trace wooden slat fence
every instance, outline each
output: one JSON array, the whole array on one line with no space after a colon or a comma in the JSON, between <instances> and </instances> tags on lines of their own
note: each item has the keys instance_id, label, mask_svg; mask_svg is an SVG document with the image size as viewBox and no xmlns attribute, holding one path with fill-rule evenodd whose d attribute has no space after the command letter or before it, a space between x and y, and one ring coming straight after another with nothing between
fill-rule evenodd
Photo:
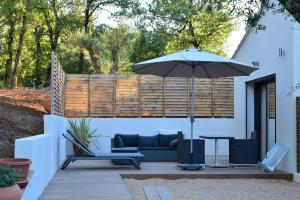
<instances>
[{"instance_id":1,"label":"wooden slat fence","mask_svg":"<svg viewBox=\"0 0 300 200\"><path fill-rule=\"evenodd\" d=\"M64 104L64 100L65 94L64 96L65 77L65 73L62 68L59 61L52 51L51 56L51 114L62 116L64 116L64 109L65 111Z\"/></svg>"},{"instance_id":2,"label":"wooden slat fence","mask_svg":"<svg viewBox=\"0 0 300 200\"><path fill-rule=\"evenodd\" d=\"M191 80L186 78L163 78L147 75L73 75L67 74L65 84L65 116L70 117L187 117L190 111L191 89ZM223 78L214 80L204 79L197 79L195 87L196 91L195 95L196 99L196 117L233 117L234 113L233 86L233 78Z\"/></svg>"},{"instance_id":3,"label":"wooden slat fence","mask_svg":"<svg viewBox=\"0 0 300 200\"><path fill-rule=\"evenodd\" d=\"M296 115L297 123L296 121L297 131L297 170L299 174L300 172L300 97L297 97L296 102L297 106L296 104Z\"/></svg>"}]
</instances>

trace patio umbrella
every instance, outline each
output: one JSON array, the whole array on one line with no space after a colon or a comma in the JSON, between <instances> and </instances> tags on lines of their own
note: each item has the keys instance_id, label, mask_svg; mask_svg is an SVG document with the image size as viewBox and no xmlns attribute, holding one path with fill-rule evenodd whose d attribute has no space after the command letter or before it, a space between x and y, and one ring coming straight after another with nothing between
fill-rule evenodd
<instances>
[{"instance_id":1,"label":"patio umbrella","mask_svg":"<svg viewBox=\"0 0 300 200\"><path fill-rule=\"evenodd\" d=\"M195 97L194 98L195 82L194 78L217 78L221 77L244 76L248 76L257 69L248 65L223 57L194 48L191 49L183 50L172 54L156 58L146 61L134 64L134 72L141 74L149 74L164 77L185 77L192 78L192 98L190 118L191 127L190 148L190 163L187 163L179 165L183 168L188 169L197 169L202 167L198 165L193 163L193 136L194 132L193 125L195 121L194 119Z\"/></svg>"}]
</instances>

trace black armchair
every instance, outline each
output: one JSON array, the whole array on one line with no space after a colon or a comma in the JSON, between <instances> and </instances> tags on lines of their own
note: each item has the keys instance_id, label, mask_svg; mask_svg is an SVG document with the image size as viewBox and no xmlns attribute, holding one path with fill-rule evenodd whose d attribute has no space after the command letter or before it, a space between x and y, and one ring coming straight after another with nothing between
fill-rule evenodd
<instances>
[{"instance_id":1,"label":"black armchair","mask_svg":"<svg viewBox=\"0 0 300 200\"><path fill-rule=\"evenodd\" d=\"M182 164L185 163L190 163L190 139L184 139L182 133L178 135L177 162ZM200 139L194 139L193 142L193 163L196 164L205 164L205 141Z\"/></svg>"},{"instance_id":2,"label":"black armchair","mask_svg":"<svg viewBox=\"0 0 300 200\"><path fill-rule=\"evenodd\" d=\"M251 135L251 139L230 139L229 142L229 161L231 164L238 165L254 165L258 163L258 144L256 138L256 134L254 131Z\"/></svg>"}]
</instances>

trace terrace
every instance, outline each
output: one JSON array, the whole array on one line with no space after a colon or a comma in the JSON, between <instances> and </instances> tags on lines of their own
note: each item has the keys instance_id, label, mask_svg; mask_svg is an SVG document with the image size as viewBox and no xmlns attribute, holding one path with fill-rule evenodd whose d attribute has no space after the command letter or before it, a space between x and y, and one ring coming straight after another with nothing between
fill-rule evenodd
<instances>
[{"instance_id":1,"label":"terrace","mask_svg":"<svg viewBox=\"0 0 300 200\"><path fill-rule=\"evenodd\" d=\"M16 157L30 157L33 162L31 168L33 172L29 185L23 194L24 199L70 199L94 198L105 199L138 199L138 197L133 197L126 180L145 180L158 179L170 180L213 179L217 180L224 179L238 179L242 180L249 179L279 179L289 181L293 180L293 174L285 171L265 172L261 167L225 168L207 168L196 171L187 171L177 168L177 162L141 162L141 170L134 169L130 166L114 165L109 161L77 161L73 163L65 170L59 170L65 159L72 151L70 144L61 136L69 129L68 120L72 119L79 121L83 118L91 118L91 129L97 129L102 152L111 152L111 139L118 133L138 133L143 136L150 136L154 134L160 129L168 129L179 130L185 133L189 133L190 90L191 84L190 79L180 78L159 78L151 76L144 76L130 75L126 76L96 75L69 75L64 73L58 59L52 54L52 114L44 116L44 134L37 136L16 140ZM235 121L234 98L234 85L233 78L212 79L214 80L200 79L196 80L196 112L197 122L195 126L197 140L202 135L212 136L216 135L232 137L241 139L250 137L249 133L240 130L246 128ZM219 153L219 164L229 165L229 142L225 139L217 146ZM205 140L205 165L213 165L215 150L214 141ZM270 120L275 119L275 98L270 84L270 106L268 111ZM293 184L288 182L282 182L286 184Z\"/></svg>"},{"instance_id":2,"label":"terrace","mask_svg":"<svg viewBox=\"0 0 300 200\"><path fill-rule=\"evenodd\" d=\"M68 170L58 171L41 196L40 199L79 199L96 197L100 199L114 199L119 200L124 199L137 199L136 197L132 197L125 184L126 180L131 179L140 180L144 180L156 178L167 180L194 179L254 179L279 179L289 181L293 179L292 174L278 171L272 174L265 172L261 169L255 168L222 168L216 169L208 168L198 171L184 171L177 168L176 163L148 162L143 162L141 170L137 170L131 167L126 167L114 166L108 161L78 161L71 165ZM213 162L212 157L207 157L206 161L208 164ZM222 159L222 163L226 164L228 161L224 156ZM83 194L82 191L86 191Z\"/></svg>"}]
</instances>

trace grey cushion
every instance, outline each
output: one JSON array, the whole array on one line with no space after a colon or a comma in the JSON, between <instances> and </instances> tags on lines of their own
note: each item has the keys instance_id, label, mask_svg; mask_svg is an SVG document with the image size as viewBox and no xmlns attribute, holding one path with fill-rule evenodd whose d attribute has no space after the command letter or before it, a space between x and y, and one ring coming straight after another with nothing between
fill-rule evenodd
<instances>
[{"instance_id":1,"label":"grey cushion","mask_svg":"<svg viewBox=\"0 0 300 200\"><path fill-rule=\"evenodd\" d=\"M169 147L172 148L177 148L178 143L178 139L175 139L173 140L169 143Z\"/></svg>"},{"instance_id":2,"label":"grey cushion","mask_svg":"<svg viewBox=\"0 0 300 200\"><path fill-rule=\"evenodd\" d=\"M159 146L168 147L169 147L170 142L175 139L177 139L177 134L167 134L169 135L165 134L159 134Z\"/></svg>"},{"instance_id":3,"label":"grey cushion","mask_svg":"<svg viewBox=\"0 0 300 200\"><path fill-rule=\"evenodd\" d=\"M154 151L161 150L172 150L168 147L161 147L157 146L159 147L139 147L139 150L156 150Z\"/></svg>"},{"instance_id":4,"label":"grey cushion","mask_svg":"<svg viewBox=\"0 0 300 200\"><path fill-rule=\"evenodd\" d=\"M116 135L114 140L115 146L116 147L124 147L125 145L122 139L119 135Z\"/></svg>"},{"instance_id":5,"label":"grey cushion","mask_svg":"<svg viewBox=\"0 0 300 200\"><path fill-rule=\"evenodd\" d=\"M111 148L111 152L114 153L118 153L116 152L123 153L137 153L139 151L138 147L123 147L119 148L113 147L115 148Z\"/></svg>"},{"instance_id":6,"label":"grey cushion","mask_svg":"<svg viewBox=\"0 0 300 200\"><path fill-rule=\"evenodd\" d=\"M159 139L158 135L153 135L155 136L139 136L139 147L155 147L159 146Z\"/></svg>"},{"instance_id":7,"label":"grey cushion","mask_svg":"<svg viewBox=\"0 0 300 200\"><path fill-rule=\"evenodd\" d=\"M122 140L124 144L124 147L138 147L139 142L138 141L139 139L138 134L133 135L121 134L116 134L115 137L119 136Z\"/></svg>"}]
</instances>

